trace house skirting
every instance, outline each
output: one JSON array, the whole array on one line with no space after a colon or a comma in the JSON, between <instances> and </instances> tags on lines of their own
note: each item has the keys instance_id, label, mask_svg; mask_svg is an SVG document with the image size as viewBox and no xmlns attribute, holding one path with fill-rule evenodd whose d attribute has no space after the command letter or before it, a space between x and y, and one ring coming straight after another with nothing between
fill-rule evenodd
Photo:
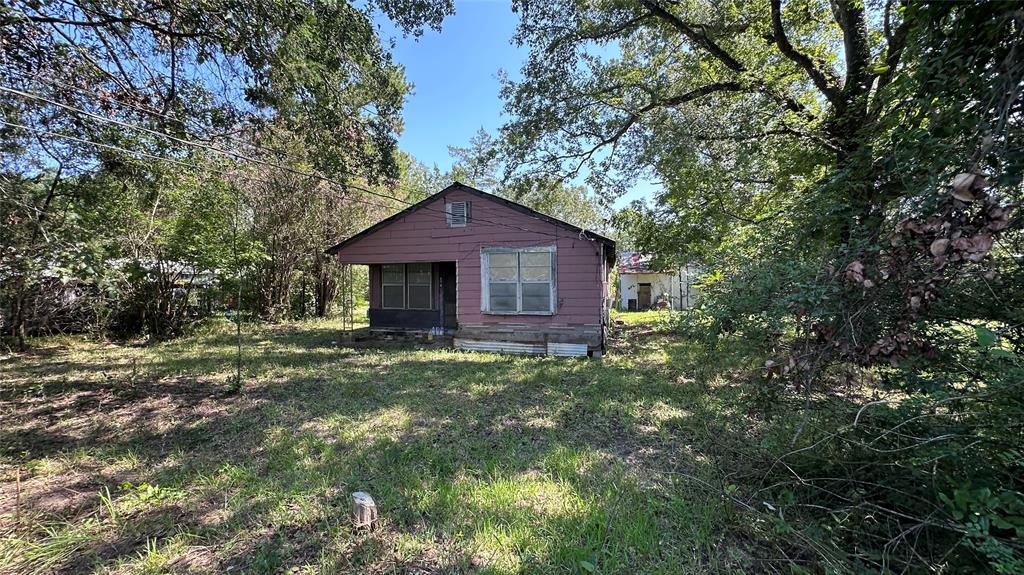
<instances>
[{"instance_id":1,"label":"house skirting","mask_svg":"<svg viewBox=\"0 0 1024 575\"><path fill-rule=\"evenodd\" d=\"M428 330L441 324L441 320L438 310L381 309L370 308L368 313L368 317L371 329L395 329Z\"/></svg>"},{"instance_id":2,"label":"house skirting","mask_svg":"<svg viewBox=\"0 0 1024 575\"><path fill-rule=\"evenodd\" d=\"M471 325L461 324L455 334L456 346L471 349L481 346L492 346L497 350L522 353L549 353L548 344L578 344L585 345L588 352L603 351L603 328L597 325L555 325L529 324ZM559 349L569 349L565 346L553 346ZM500 344L514 344L504 346Z\"/></svg>"}]
</instances>

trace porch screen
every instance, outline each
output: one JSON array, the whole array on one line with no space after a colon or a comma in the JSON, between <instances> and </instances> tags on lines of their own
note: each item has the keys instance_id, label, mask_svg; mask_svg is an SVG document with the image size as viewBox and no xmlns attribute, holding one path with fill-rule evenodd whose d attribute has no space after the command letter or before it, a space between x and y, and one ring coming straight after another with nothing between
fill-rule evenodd
<instances>
[{"instance_id":1,"label":"porch screen","mask_svg":"<svg viewBox=\"0 0 1024 575\"><path fill-rule=\"evenodd\" d=\"M382 308L394 308L398 309L405 308L405 264L393 264L391 265L382 265L382 272L381 280L382 288Z\"/></svg>"},{"instance_id":2,"label":"porch screen","mask_svg":"<svg viewBox=\"0 0 1024 575\"><path fill-rule=\"evenodd\" d=\"M415 263L413 264L407 264L408 306L411 309L431 309L432 306L431 263Z\"/></svg>"}]
</instances>

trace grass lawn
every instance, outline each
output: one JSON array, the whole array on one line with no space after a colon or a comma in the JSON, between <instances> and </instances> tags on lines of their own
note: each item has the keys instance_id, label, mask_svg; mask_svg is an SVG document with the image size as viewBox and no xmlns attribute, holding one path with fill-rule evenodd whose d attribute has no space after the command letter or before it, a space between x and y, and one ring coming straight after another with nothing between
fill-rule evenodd
<instances>
[{"instance_id":1,"label":"grass lawn","mask_svg":"<svg viewBox=\"0 0 1024 575\"><path fill-rule=\"evenodd\" d=\"M732 466L757 438L760 423L741 406L739 386L722 379L701 380L696 345L659 332L650 325L657 313L625 314L604 360L517 357L409 347L338 348L338 324L321 322L246 329L243 388L231 391L235 340L227 324L159 346L133 347L68 338L35 341L33 352L0 360L0 571L7 573L66 572L111 573L161 572L526 573L652 573L761 572L776 552L767 528L730 500ZM350 493L361 489L373 494L383 519L375 530L355 530L349 523Z\"/></svg>"}]
</instances>

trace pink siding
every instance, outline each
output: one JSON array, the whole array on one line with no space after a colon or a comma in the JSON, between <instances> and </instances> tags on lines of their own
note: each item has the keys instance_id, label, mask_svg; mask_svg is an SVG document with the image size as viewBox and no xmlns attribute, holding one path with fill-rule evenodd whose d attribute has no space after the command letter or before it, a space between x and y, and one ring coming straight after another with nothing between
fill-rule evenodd
<instances>
[{"instance_id":1,"label":"pink siding","mask_svg":"<svg viewBox=\"0 0 1024 575\"><path fill-rule=\"evenodd\" d=\"M457 265L458 320L461 326L506 324L601 325L602 301L607 288L602 265L602 246L600 242L581 238L571 230L530 216L496 202L456 189L402 218L345 246L337 255L341 263L362 264L455 261ZM480 249L487 247L534 247L555 245L557 307L554 316L512 315L490 315L481 313ZM444 213L445 201L471 201L471 220L465 228L449 228ZM371 288L370 305L380 300ZM371 265L371 286L378 284Z\"/></svg>"}]
</instances>

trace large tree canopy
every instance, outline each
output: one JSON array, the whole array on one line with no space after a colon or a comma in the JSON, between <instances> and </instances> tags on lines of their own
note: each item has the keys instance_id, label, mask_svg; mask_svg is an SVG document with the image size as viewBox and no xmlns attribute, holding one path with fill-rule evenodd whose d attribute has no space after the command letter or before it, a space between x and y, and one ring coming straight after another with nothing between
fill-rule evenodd
<instances>
[{"instance_id":1,"label":"large tree canopy","mask_svg":"<svg viewBox=\"0 0 1024 575\"><path fill-rule=\"evenodd\" d=\"M522 19L516 39L531 48L521 81L506 81L504 93L513 120L502 131L505 158L519 170L563 177L586 172L592 184L614 195L641 175L655 177L665 187L654 210L639 209L623 216L643 248L668 257L684 253L719 258L721 266L743 266L773 258L792 267L833 270L821 277L838 280L847 265L866 266L870 288L889 281L895 294L922 289L900 281L934 285L935 276L982 260L1007 227L1010 205L1020 199L1021 161L1013 140L1020 133L1021 23L1015 4L999 2L973 4L782 0L722 2L645 0L634 2L519 2ZM912 243L926 258L933 240L945 239L951 247L942 265L922 275L892 273L913 256L888 257L885 246L900 219L924 220L940 215L950 222L938 236L934 225ZM920 314L921 306L907 298L905 311L859 324L837 308L815 317L834 323L858 352L868 352L878 334ZM986 174L974 180L970 200L950 196L955 175ZM779 298L783 307L802 294L790 292Z\"/></svg>"},{"instance_id":2,"label":"large tree canopy","mask_svg":"<svg viewBox=\"0 0 1024 575\"><path fill-rule=\"evenodd\" d=\"M0 327L23 340L30 320L36 333L91 328L82 322L124 324L128 330L162 337L179 332L194 296L180 285L212 274L221 282L244 261L273 261L279 235L313 251L274 269L290 275L298 264L316 279L316 312L326 313L335 294L333 270L309 243L329 245L363 221L367 202L376 210L383 202L359 199L377 185L394 185L400 175L395 145L402 126L401 109L410 87L377 33L374 18L383 13L407 33L418 34L424 26L436 27L452 9L451 2L254 2L95 2L90 0L14 2L0 8L0 216L5 221L0 266ZM260 311L289 304L291 275L270 286L259 285L254 291L274 293ZM290 205L304 210L299 233L274 220L271 234L264 223ZM226 238L240 235L243 246L228 255ZM252 238L257 223L264 236ZM255 202L268 193L273 201Z\"/></svg>"},{"instance_id":3,"label":"large tree canopy","mask_svg":"<svg viewBox=\"0 0 1024 575\"><path fill-rule=\"evenodd\" d=\"M516 39L531 50L520 80L505 81L504 94L512 120L502 131L502 152L516 170L561 178L582 174L612 197L643 176L663 184L654 205L637 204L616 218L641 248L666 262L697 258L706 264L701 307L682 322L716 353L736 338L743 342L746 361L757 367L747 391L765 413L801 413L787 451L764 471L765 493L798 504L785 517L813 508L819 520L801 533L829 568L912 569L1020 571L1020 456L1007 454L1008 445L1019 444L1024 320L1021 201L1024 59L1024 14L1014 2L914 2L894 0L651 0L619 1L517 1L522 20ZM864 425L861 411L871 408L873 424Z\"/></svg>"},{"instance_id":4,"label":"large tree canopy","mask_svg":"<svg viewBox=\"0 0 1024 575\"><path fill-rule=\"evenodd\" d=\"M521 2L516 5L523 17L516 39L531 48L521 81L506 83L504 93L513 121L503 129L507 155L518 167L561 175L587 171L592 184L617 193L639 175L655 176L670 193L664 198L689 215L692 239L716 242L736 228L775 218L779 213L816 212L803 224L815 232L846 240L866 218L876 217L902 192L898 181L871 181L843 190L843 203L823 210L807 210L814 202L807 185L853 166L871 165L881 130L893 129L891 118L905 112L892 83L911 67L905 57L912 27L951 26L951 19L964 9L962 23L988 17L1008 34L1013 21L1013 5L993 3L974 9L846 0L752 1L721 2L644 0L624 2ZM985 62L962 63L962 74L975 74L978 88L1008 64L1009 43L998 46ZM991 101L971 111L972 119L995 120L1001 102ZM997 80L1010 86L1014 75ZM925 110L916 124L926 121Z\"/></svg>"},{"instance_id":5,"label":"large tree canopy","mask_svg":"<svg viewBox=\"0 0 1024 575\"><path fill-rule=\"evenodd\" d=\"M0 29L5 39L0 48L0 94L5 112L4 141L31 143L42 133L56 145L54 133L115 145L127 135L113 136L115 130L149 137L144 150L159 155L169 148L182 148L182 140L220 141L225 146L238 147L237 134L274 118L305 138L327 172L371 177L396 174L391 155L401 123L400 111L408 88L402 73L378 38L371 17L374 10L382 10L408 32L418 32L424 24L436 26L451 9L450 2L429 3L369 2L359 9L347 2L99 2L78 1L20 2L0 8ZM64 138L63 145L81 145L80 141ZM136 124L152 133L127 127Z\"/></svg>"}]
</instances>

